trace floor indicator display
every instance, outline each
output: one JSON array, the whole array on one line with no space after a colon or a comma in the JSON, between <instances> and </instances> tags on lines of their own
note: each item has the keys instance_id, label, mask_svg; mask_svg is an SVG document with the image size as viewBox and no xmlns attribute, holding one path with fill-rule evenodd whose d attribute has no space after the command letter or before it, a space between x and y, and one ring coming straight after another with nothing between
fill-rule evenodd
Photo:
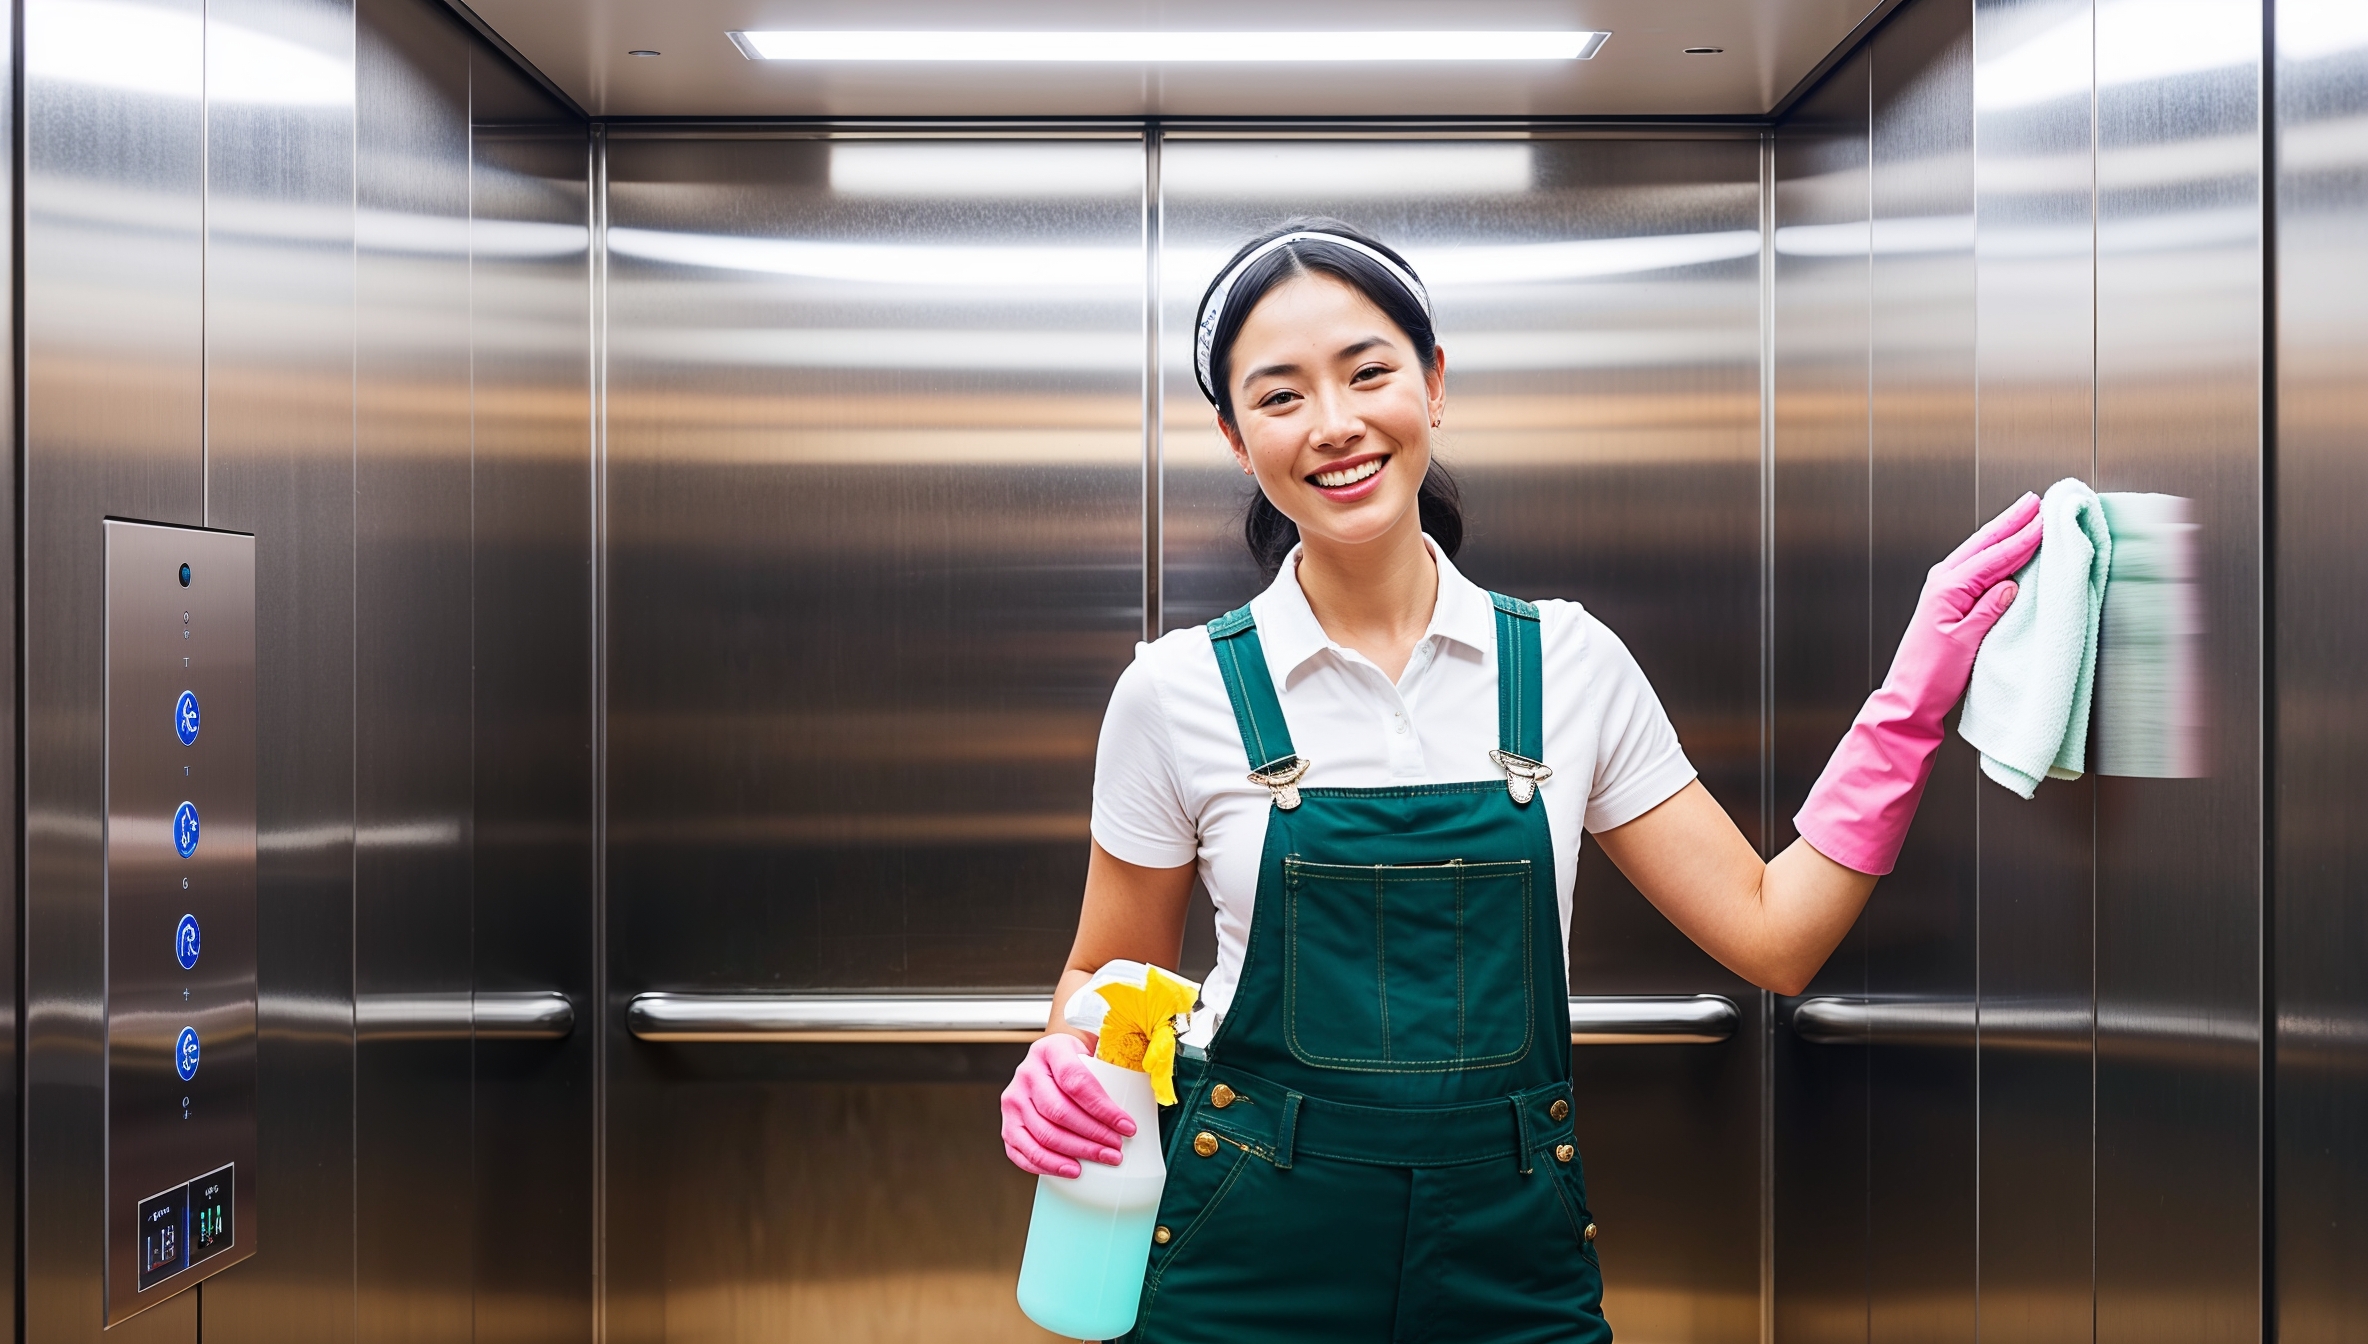
<instances>
[{"instance_id":1,"label":"floor indicator display","mask_svg":"<svg viewBox=\"0 0 2368 1344\"><path fill-rule=\"evenodd\" d=\"M108 520L106 532L106 1181L105 1320L112 1325L255 1253L256 1091L255 857L256 775L254 539L244 534Z\"/></svg>"}]
</instances>

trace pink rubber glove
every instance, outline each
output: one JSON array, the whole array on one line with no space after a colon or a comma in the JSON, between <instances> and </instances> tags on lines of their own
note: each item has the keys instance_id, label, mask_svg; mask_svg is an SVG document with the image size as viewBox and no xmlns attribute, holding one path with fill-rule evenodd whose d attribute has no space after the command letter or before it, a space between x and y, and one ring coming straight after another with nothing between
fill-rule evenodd
<instances>
[{"instance_id":1,"label":"pink rubber glove","mask_svg":"<svg viewBox=\"0 0 2368 1344\"><path fill-rule=\"evenodd\" d=\"M2013 600L2018 588L2009 578L2033 557L2041 541L2040 496L2027 493L1930 570L1916 609L1883 685L1871 696L1827 764L1795 820L1799 835L1824 856L1863 874L1882 875L1892 870L1944 734L1943 717L1965 691L1979 645Z\"/></svg>"},{"instance_id":2,"label":"pink rubber glove","mask_svg":"<svg viewBox=\"0 0 2368 1344\"><path fill-rule=\"evenodd\" d=\"M1035 1041L1001 1097L1002 1137L1009 1159L1022 1169L1038 1175L1077 1177L1085 1158L1116 1166L1121 1161L1120 1144L1137 1128L1125 1109L1110 1097L1084 1063L1089 1051L1077 1037L1055 1032Z\"/></svg>"}]
</instances>

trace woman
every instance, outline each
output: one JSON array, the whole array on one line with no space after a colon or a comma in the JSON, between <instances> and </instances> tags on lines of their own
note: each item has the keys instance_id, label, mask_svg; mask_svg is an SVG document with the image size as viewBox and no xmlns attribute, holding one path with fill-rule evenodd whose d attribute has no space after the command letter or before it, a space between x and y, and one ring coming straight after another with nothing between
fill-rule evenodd
<instances>
[{"instance_id":1,"label":"woman","mask_svg":"<svg viewBox=\"0 0 2368 1344\"><path fill-rule=\"evenodd\" d=\"M1115 690L1100 740L1086 898L1051 1024L1005 1091L1003 1136L1011 1160L1030 1172L1070 1177L1083 1161L1115 1162L1131 1123L1082 1066L1092 1044L1060 1023L1057 1006L1113 958L1174 965L1196 874L1214 897L1220 953L1177 1076L1178 1105L1162 1116L1170 1170L1134 1339L1151 1341L1348 1340L1600 1341L1609 1339L1574 1133L1565 1038L1568 913L1582 828L1671 922L1747 981L1788 995L1805 987L1892 864L1978 643L2015 595L2008 578L2039 545L2038 499L2028 495L1934 568L1890 674L1839 746L1797 820L1802 839L1765 864L1695 777L1648 682L1619 640L1577 604L1485 594L1451 564L1463 531L1454 488L1430 457L1444 409L1446 364L1422 285L1401 256L1336 220L1301 220L1243 247L1207 290L1198 319L1195 367L1236 461L1259 485L1245 533L1274 582L1243 610L1142 647Z\"/></svg>"}]
</instances>

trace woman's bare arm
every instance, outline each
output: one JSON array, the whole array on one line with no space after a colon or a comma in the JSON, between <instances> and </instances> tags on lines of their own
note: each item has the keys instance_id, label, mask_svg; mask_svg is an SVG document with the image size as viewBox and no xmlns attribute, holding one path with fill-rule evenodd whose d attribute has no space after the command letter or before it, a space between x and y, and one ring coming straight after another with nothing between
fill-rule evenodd
<instances>
[{"instance_id":1,"label":"woman's bare arm","mask_svg":"<svg viewBox=\"0 0 2368 1344\"><path fill-rule=\"evenodd\" d=\"M1068 1033L1093 1044L1091 1036L1069 1027L1061 1020L1062 1006L1095 972L1112 959L1127 959L1173 968L1181 954L1185 920L1195 873L1194 863L1172 868L1148 868L1116 858L1095 842L1092 846L1078 931L1054 997L1048 1030Z\"/></svg>"},{"instance_id":2,"label":"woman's bare arm","mask_svg":"<svg viewBox=\"0 0 2368 1344\"><path fill-rule=\"evenodd\" d=\"M1753 984L1785 995L1801 992L1843 938L1866 903L1878 879L1838 864L1801 840L1764 864L1729 818L1698 780L1639 818L1595 836L1605 853L1666 918L1717 960Z\"/></svg>"}]
</instances>

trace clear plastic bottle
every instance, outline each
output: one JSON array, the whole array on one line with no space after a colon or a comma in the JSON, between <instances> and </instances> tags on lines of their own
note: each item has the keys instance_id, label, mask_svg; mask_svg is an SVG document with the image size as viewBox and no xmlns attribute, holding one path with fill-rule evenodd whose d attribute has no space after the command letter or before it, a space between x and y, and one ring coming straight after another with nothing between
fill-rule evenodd
<instances>
[{"instance_id":1,"label":"clear plastic bottle","mask_svg":"<svg viewBox=\"0 0 2368 1344\"><path fill-rule=\"evenodd\" d=\"M1156 1104L1149 1075L1096 1059L1085 1061L1095 1077L1136 1123L1136 1133L1124 1140L1118 1167L1083 1160L1078 1177L1040 1176L1018 1286L1018 1301L1025 1315L1048 1331L1073 1339L1097 1341L1121 1337L1134 1327L1165 1175Z\"/></svg>"}]
</instances>

